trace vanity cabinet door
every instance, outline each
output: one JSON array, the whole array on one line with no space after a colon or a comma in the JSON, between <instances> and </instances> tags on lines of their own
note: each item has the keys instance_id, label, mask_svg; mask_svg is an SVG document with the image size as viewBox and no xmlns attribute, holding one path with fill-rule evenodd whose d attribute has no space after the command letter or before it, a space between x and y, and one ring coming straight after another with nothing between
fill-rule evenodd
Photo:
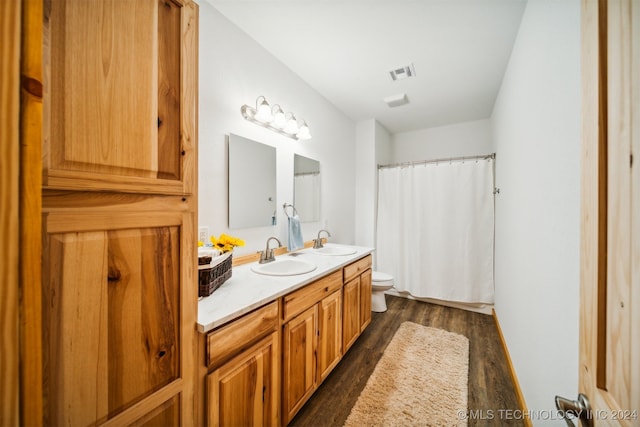
<instances>
[{"instance_id":1,"label":"vanity cabinet door","mask_svg":"<svg viewBox=\"0 0 640 427\"><path fill-rule=\"evenodd\" d=\"M306 401L313 394L317 382L316 375L316 340L318 317L318 303L283 325L283 382L282 386L283 394L283 424L287 424Z\"/></svg>"},{"instance_id":2,"label":"vanity cabinet door","mask_svg":"<svg viewBox=\"0 0 640 427\"><path fill-rule=\"evenodd\" d=\"M318 305L319 311L318 351L317 360L317 372L318 382L321 383L331 371L339 362L342 356L342 292L336 291L330 296L322 300Z\"/></svg>"},{"instance_id":3,"label":"vanity cabinet door","mask_svg":"<svg viewBox=\"0 0 640 427\"><path fill-rule=\"evenodd\" d=\"M371 308L372 278L372 271L373 270L369 269L360 275L360 332L364 331L364 330L371 322Z\"/></svg>"},{"instance_id":4,"label":"vanity cabinet door","mask_svg":"<svg viewBox=\"0 0 640 427\"><path fill-rule=\"evenodd\" d=\"M343 343L344 353L348 350L358 337L361 329L360 310L360 298L361 282L360 277L357 277L345 284L343 288Z\"/></svg>"},{"instance_id":5,"label":"vanity cabinet door","mask_svg":"<svg viewBox=\"0 0 640 427\"><path fill-rule=\"evenodd\" d=\"M208 400L208 427L226 426L279 426L278 395L280 345L278 332L274 332L214 371L207 378Z\"/></svg>"}]
</instances>

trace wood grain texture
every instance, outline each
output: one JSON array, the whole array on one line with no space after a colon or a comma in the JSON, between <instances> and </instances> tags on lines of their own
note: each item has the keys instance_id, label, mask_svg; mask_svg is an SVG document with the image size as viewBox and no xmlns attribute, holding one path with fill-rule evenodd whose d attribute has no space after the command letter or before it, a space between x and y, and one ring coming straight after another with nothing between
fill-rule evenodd
<instances>
[{"instance_id":1,"label":"wood grain texture","mask_svg":"<svg viewBox=\"0 0 640 427\"><path fill-rule=\"evenodd\" d=\"M387 295L388 310L384 313L372 313L372 322L333 371L302 408L291 422L289 426L305 426L312 425L317 427L342 426L387 345L402 322L409 321L424 325L443 329L466 336L470 341L469 385L468 404L469 410L493 410L495 414L499 414L498 410L522 410L519 404L495 325L491 316ZM497 415L495 420L469 420L469 426L504 425L525 425L520 419L500 419Z\"/></svg>"},{"instance_id":2,"label":"wood grain texture","mask_svg":"<svg viewBox=\"0 0 640 427\"><path fill-rule=\"evenodd\" d=\"M339 362L342 356L342 292L338 290L318 303L318 328L317 359L317 372L316 377L321 383Z\"/></svg>"},{"instance_id":3,"label":"wood grain texture","mask_svg":"<svg viewBox=\"0 0 640 427\"><path fill-rule=\"evenodd\" d=\"M279 321L278 302L274 301L266 306L259 308L228 324L214 330L206 335L207 346L206 351L206 361L209 368L217 367L228 359L256 341L268 334L278 330L280 325Z\"/></svg>"},{"instance_id":4,"label":"wood grain texture","mask_svg":"<svg viewBox=\"0 0 640 427\"><path fill-rule=\"evenodd\" d=\"M19 240L19 166L20 80L20 62L21 2L1 2L0 7L0 77L0 139L3 143L0 147L0 247L0 277L4 278L0 286L0 329L1 333L0 350L2 354L0 361L0 425L20 425L19 402L19 313L19 274L18 257L20 249Z\"/></svg>"},{"instance_id":5,"label":"wood grain texture","mask_svg":"<svg viewBox=\"0 0 640 427\"><path fill-rule=\"evenodd\" d=\"M343 291L343 327L342 331L343 347L343 351L346 353L358 337L360 333L360 278L357 277L344 284Z\"/></svg>"},{"instance_id":6,"label":"wood grain texture","mask_svg":"<svg viewBox=\"0 0 640 427\"><path fill-rule=\"evenodd\" d=\"M192 1L178 2L169 0L139 2L105 1L95 8L92 2L61 1L52 2L47 18L51 29L46 41L51 46L49 71L51 84L51 138L45 138L45 185L49 188L84 190L108 190L159 194L195 194L197 164L197 26L198 6ZM64 55L72 48L76 55Z\"/></svg>"},{"instance_id":7,"label":"wood grain texture","mask_svg":"<svg viewBox=\"0 0 640 427\"><path fill-rule=\"evenodd\" d=\"M194 425L194 414L197 289L196 251L197 181L194 159L197 154L197 127L195 103L197 96L197 5L190 0L160 2L59 0L45 2L43 39L45 70L43 134L43 193L45 296L44 317L45 337L45 421L50 424L161 425ZM170 115L162 137L158 135L158 114Z\"/></svg>"},{"instance_id":8,"label":"wood grain texture","mask_svg":"<svg viewBox=\"0 0 640 427\"><path fill-rule=\"evenodd\" d=\"M287 295L283 299L283 321L288 321L299 313L320 301L342 287L342 271L338 270L306 286Z\"/></svg>"},{"instance_id":9,"label":"wood grain texture","mask_svg":"<svg viewBox=\"0 0 640 427\"><path fill-rule=\"evenodd\" d=\"M208 412L208 425L212 427L223 426L271 426L275 427L279 425L279 355L280 338L278 332L274 332L234 358L228 363L212 372L207 378L207 387L209 399Z\"/></svg>"},{"instance_id":10,"label":"wood grain texture","mask_svg":"<svg viewBox=\"0 0 640 427\"><path fill-rule=\"evenodd\" d=\"M613 408L625 409L630 408L631 376L631 278L631 177L630 172L631 136L631 19L631 1L612 1L607 4L608 30L607 59L609 64L607 74L607 130L608 187L607 208L607 297L606 386L610 402Z\"/></svg>"},{"instance_id":11,"label":"wood grain texture","mask_svg":"<svg viewBox=\"0 0 640 427\"><path fill-rule=\"evenodd\" d=\"M181 175L180 111L181 101L180 79L181 63L180 57L181 37L181 19L180 6L166 0L158 0L158 82L157 86L158 94L158 142L157 146L158 166L158 177L167 179L180 180Z\"/></svg>"},{"instance_id":12,"label":"wood grain texture","mask_svg":"<svg viewBox=\"0 0 640 427\"><path fill-rule=\"evenodd\" d=\"M631 387L630 406L636 408L640 408L640 357L640 334L638 330L640 323L640 78L631 78L631 124L632 128L631 151L634 157L631 172L631 207L632 211L631 238L631 293L630 300L631 324L634 329L631 334L631 367L630 378ZM631 76L640 76L640 5L636 2L631 4Z\"/></svg>"},{"instance_id":13,"label":"wood grain texture","mask_svg":"<svg viewBox=\"0 0 640 427\"><path fill-rule=\"evenodd\" d=\"M604 244L604 253L606 261L606 242L601 241L600 236L603 220L601 212L601 190L600 155L602 119L600 93L602 84L600 73L599 1L595 0L581 0L581 67L582 79L581 84L582 106L581 191L581 209L580 298L580 339L579 390L589 396L595 396L597 387L596 378L598 370L599 336L607 337L605 332L599 330L599 283L603 268L600 258L602 254L601 248ZM606 276L606 262L604 272ZM604 226L606 232L606 222Z\"/></svg>"},{"instance_id":14,"label":"wood grain texture","mask_svg":"<svg viewBox=\"0 0 640 427\"><path fill-rule=\"evenodd\" d=\"M372 270L368 269L360 275L360 329L361 333L371 322L371 307L372 301L371 297L372 291Z\"/></svg>"},{"instance_id":15,"label":"wood grain texture","mask_svg":"<svg viewBox=\"0 0 640 427\"><path fill-rule=\"evenodd\" d=\"M90 173L106 172L115 175L156 177L157 169L157 91L157 58L155 19L157 12L157 2L117 2L105 1L97 5L90 2L74 1L52 1L51 20L52 139L50 168ZM73 50L73 55L64 54Z\"/></svg>"},{"instance_id":16,"label":"wood grain texture","mask_svg":"<svg viewBox=\"0 0 640 427\"><path fill-rule=\"evenodd\" d=\"M43 414L42 373L42 308L41 281L42 277L41 262L42 257L41 236L41 210L43 114L43 35L44 31L43 16L43 2L39 0L22 1L23 9L22 19L21 96L20 178L20 245L21 320L20 324L21 338L21 418L24 425L37 426L42 425Z\"/></svg>"},{"instance_id":17,"label":"wood grain texture","mask_svg":"<svg viewBox=\"0 0 640 427\"><path fill-rule=\"evenodd\" d=\"M179 341L179 271L174 268L179 262L179 236L177 227L166 228L55 234L49 237L47 272L49 283L47 290L48 338L47 383L52 385L51 393L47 393L51 410L48 421L54 424L84 425L96 420L106 420L143 399L179 377L180 346ZM72 277L80 286L64 286Z\"/></svg>"},{"instance_id":18,"label":"wood grain texture","mask_svg":"<svg viewBox=\"0 0 640 427\"><path fill-rule=\"evenodd\" d=\"M344 268L344 281L345 283L349 281L353 278L365 272L366 270L371 268L372 262L372 255L369 255L349 265Z\"/></svg>"},{"instance_id":19,"label":"wood grain texture","mask_svg":"<svg viewBox=\"0 0 640 427\"><path fill-rule=\"evenodd\" d=\"M199 35L198 31L199 15L198 5L192 0L181 0L176 4L181 4L181 21L180 80L181 95L180 102L180 110L181 178L183 186L183 194L197 195L198 178L198 83L198 43Z\"/></svg>"},{"instance_id":20,"label":"wood grain texture","mask_svg":"<svg viewBox=\"0 0 640 427\"><path fill-rule=\"evenodd\" d=\"M317 384L316 375L316 337L318 313L318 306L314 305L294 318L283 326L282 393L282 422L286 424L313 393Z\"/></svg>"}]
</instances>

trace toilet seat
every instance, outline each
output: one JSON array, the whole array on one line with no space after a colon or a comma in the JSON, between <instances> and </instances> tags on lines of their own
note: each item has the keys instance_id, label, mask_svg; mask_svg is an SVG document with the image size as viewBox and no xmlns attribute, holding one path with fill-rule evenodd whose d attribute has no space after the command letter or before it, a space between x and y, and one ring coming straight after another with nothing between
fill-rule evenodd
<instances>
[{"instance_id":1,"label":"toilet seat","mask_svg":"<svg viewBox=\"0 0 640 427\"><path fill-rule=\"evenodd\" d=\"M393 281L393 276L390 275L382 272L374 271L373 270L372 277L372 282L382 282Z\"/></svg>"}]
</instances>

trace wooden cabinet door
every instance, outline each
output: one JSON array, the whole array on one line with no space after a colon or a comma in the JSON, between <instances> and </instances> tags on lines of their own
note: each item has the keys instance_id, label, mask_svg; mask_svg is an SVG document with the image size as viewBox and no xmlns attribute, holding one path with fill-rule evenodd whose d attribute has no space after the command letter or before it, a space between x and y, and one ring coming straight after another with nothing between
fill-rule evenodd
<instances>
[{"instance_id":1,"label":"wooden cabinet door","mask_svg":"<svg viewBox=\"0 0 640 427\"><path fill-rule=\"evenodd\" d=\"M78 196L72 213L62 212L60 207L45 213L43 220L44 239L43 244L43 324L45 423L51 425L88 425L111 421L121 424L128 424L144 416L158 416L144 412L164 407L175 398L184 403L192 399L193 330L196 287L190 279L194 274L183 261L193 262L194 258L186 248L193 244L194 216L189 211L157 213L150 217L143 209L147 205L131 203L117 215L103 208L85 210L79 206L86 202L85 196ZM176 425L191 418L193 413L177 410L165 412L167 425ZM73 206L71 196L64 195L69 207Z\"/></svg>"},{"instance_id":2,"label":"wooden cabinet door","mask_svg":"<svg viewBox=\"0 0 640 427\"><path fill-rule=\"evenodd\" d=\"M318 383L322 382L331 371L340 361L342 354L342 295L341 291L336 291L330 296L323 299L318 306L318 315L319 325L318 332L317 373Z\"/></svg>"},{"instance_id":3,"label":"wooden cabinet door","mask_svg":"<svg viewBox=\"0 0 640 427\"><path fill-rule=\"evenodd\" d=\"M343 290L343 352L346 352L355 341L359 335L360 331L360 277L357 277L344 285Z\"/></svg>"},{"instance_id":4,"label":"wooden cabinet door","mask_svg":"<svg viewBox=\"0 0 640 427\"><path fill-rule=\"evenodd\" d=\"M360 332L364 331L371 321L371 303L372 281L372 270L370 269L363 273L360 277Z\"/></svg>"},{"instance_id":5,"label":"wooden cabinet door","mask_svg":"<svg viewBox=\"0 0 640 427\"><path fill-rule=\"evenodd\" d=\"M208 423L209 427L226 426L279 426L279 373L278 364L280 355L279 348L280 342L279 333L275 332L211 373L207 378L208 398Z\"/></svg>"},{"instance_id":6,"label":"wooden cabinet door","mask_svg":"<svg viewBox=\"0 0 640 427\"><path fill-rule=\"evenodd\" d=\"M45 52L50 71L45 82L47 128L44 140L43 185L49 188L83 190L91 189L168 194L191 194L195 191L196 137L196 83L197 7L192 0L90 0L46 0L50 7L45 8L46 37Z\"/></svg>"},{"instance_id":7,"label":"wooden cabinet door","mask_svg":"<svg viewBox=\"0 0 640 427\"><path fill-rule=\"evenodd\" d=\"M316 380L316 342L318 311L318 305L316 304L291 320L284 325L283 340L283 382L282 386L283 394L283 423L287 424L315 390Z\"/></svg>"}]
</instances>

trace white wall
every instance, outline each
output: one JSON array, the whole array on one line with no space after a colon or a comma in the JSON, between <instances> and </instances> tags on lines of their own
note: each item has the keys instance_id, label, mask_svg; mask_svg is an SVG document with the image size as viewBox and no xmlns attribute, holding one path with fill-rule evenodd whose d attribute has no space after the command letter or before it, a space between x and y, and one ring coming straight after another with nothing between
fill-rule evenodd
<instances>
[{"instance_id":1,"label":"white wall","mask_svg":"<svg viewBox=\"0 0 640 427\"><path fill-rule=\"evenodd\" d=\"M377 164L388 163L391 157L391 136L385 127L373 119L357 122L356 132L356 203L355 243L360 246L375 247L375 235L377 192Z\"/></svg>"},{"instance_id":2,"label":"white wall","mask_svg":"<svg viewBox=\"0 0 640 427\"><path fill-rule=\"evenodd\" d=\"M481 120L425 129L394 134L392 138L392 162L403 162L465 156L471 156L489 154L493 152L491 123L489 119Z\"/></svg>"},{"instance_id":3,"label":"white wall","mask_svg":"<svg viewBox=\"0 0 640 427\"><path fill-rule=\"evenodd\" d=\"M200 2L199 49L199 225L208 226L211 234L229 233L246 240L246 247L236 249L238 255L262 250L268 237L277 236L285 245L287 240L286 217L281 207L284 202L293 202L293 157L295 153L320 161L322 174L321 193L322 221L302 224L304 240L314 239L319 229L327 226L333 237L331 241L354 244L355 172L355 124L257 43L225 18L207 2ZM225 138L230 132L277 148L277 226L228 230L227 149ZM293 111L299 119L305 119L309 125L313 139L306 141L295 141L244 120L239 111L243 104L254 105L259 94L265 96L272 105L279 104L287 111Z\"/></svg>"},{"instance_id":4,"label":"white wall","mask_svg":"<svg viewBox=\"0 0 640 427\"><path fill-rule=\"evenodd\" d=\"M578 381L579 212L580 170L580 5L578 0L528 0L519 32L492 116L496 154L496 183L500 190L496 203L496 296L495 307L529 410L554 410L554 396L558 394L573 398L577 397ZM543 420L534 419L534 424L547 424ZM565 425L557 419L554 424Z\"/></svg>"}]
</instances>

